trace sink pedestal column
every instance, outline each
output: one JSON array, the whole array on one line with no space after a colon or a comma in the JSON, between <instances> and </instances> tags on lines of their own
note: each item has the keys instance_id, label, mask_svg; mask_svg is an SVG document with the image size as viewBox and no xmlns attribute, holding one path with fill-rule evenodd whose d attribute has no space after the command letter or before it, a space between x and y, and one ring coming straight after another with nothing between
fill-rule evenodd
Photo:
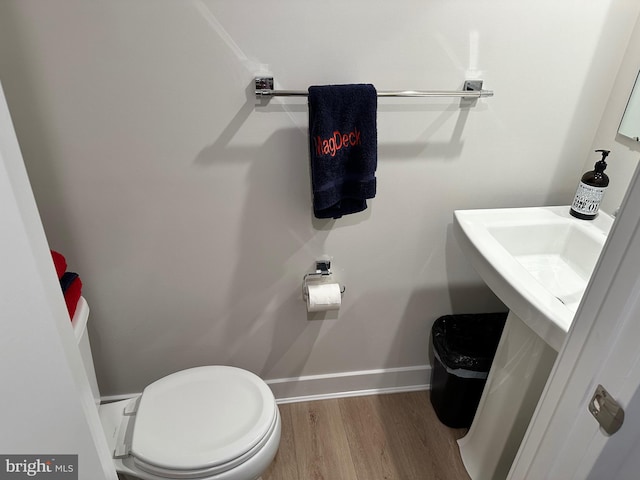
<instances>
[{"instance_id":1,"label":"sink pedestal column","mask_svg":"<svg viewBox=\"0 0 640 480\"><path fill-rule=\"evenodd\" d=\"M458 441L463 462L467 471L473 480L500 480L506 478L556 358L557 353L514 314L510 312L508 316L474 420L467 435Z\"/></svg>"}]
</instances>

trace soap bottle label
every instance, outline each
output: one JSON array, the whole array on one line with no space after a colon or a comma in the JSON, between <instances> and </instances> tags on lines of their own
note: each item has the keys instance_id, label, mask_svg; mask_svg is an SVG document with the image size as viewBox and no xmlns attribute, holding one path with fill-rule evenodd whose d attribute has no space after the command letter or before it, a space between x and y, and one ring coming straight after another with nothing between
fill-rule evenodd
<instances>
[{"instance_id":1,"label":"soap bottle label","mask_svg":"<svg viewBox=\"0 0 640 480\"><path fill-rule=\"evenodd\" d=\"M582 182L580 182L571 207L576 212L586 215L593 215L597 213L606 188L607 187L596 187L588 185Z\"/></svg>"}]
</instances>

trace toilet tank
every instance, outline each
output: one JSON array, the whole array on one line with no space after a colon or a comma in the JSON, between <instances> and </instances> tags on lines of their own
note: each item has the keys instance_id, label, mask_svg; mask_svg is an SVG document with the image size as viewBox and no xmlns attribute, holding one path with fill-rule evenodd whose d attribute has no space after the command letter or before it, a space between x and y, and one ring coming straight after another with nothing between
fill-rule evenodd
<instances>
[{"instance_id":1,"label":"toilet tank","mask_svg":"<svg viewBox=\"0 0 640 480\"><path fill-rule=\"evenodd\" d=\"M72 324L79 350L89 382L96 405L100 405L100 394L97 382L92 354L89 339L87 326L89 313L89 307L84 297L80 297L75 313L72 320Z\"/></svg>"}]
</instances>

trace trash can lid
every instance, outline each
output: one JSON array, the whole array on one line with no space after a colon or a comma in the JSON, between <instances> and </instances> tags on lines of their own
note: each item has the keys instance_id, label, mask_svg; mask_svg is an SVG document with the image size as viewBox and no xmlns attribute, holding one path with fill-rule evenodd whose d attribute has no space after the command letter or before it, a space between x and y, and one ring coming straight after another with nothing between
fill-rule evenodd
<instances>
[{"instance_id":1,"label":"trash can lid","mask_svg":"<svg viewBox=\"0 0 640 480\"><path fill-rule=\"evenodd\" d=\"M497 348L508 313L494 313L449 315L438 318L432 328L432 336L434 348L441 362L450 369L465 369L480 372L488 372Z\"/></svg>"}]
</instances>

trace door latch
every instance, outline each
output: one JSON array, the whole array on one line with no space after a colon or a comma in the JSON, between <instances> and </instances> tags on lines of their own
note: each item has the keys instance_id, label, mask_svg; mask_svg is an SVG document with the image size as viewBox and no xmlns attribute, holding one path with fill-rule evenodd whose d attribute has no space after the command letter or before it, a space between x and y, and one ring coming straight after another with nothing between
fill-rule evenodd
<instances>
[{"instance_id":1,"label":"door latch","mask_svg":"<svg viewBox=\"0 0 640 480\"><path fill-rule=\"evenodd\" d=\"M594 394L588 405L588 409L598 422L604 431L609 435L611 435L618 431L622 425L624 420L624 411L622 408L601 385L598 385Z\"/></svg>"}]
</instances>

